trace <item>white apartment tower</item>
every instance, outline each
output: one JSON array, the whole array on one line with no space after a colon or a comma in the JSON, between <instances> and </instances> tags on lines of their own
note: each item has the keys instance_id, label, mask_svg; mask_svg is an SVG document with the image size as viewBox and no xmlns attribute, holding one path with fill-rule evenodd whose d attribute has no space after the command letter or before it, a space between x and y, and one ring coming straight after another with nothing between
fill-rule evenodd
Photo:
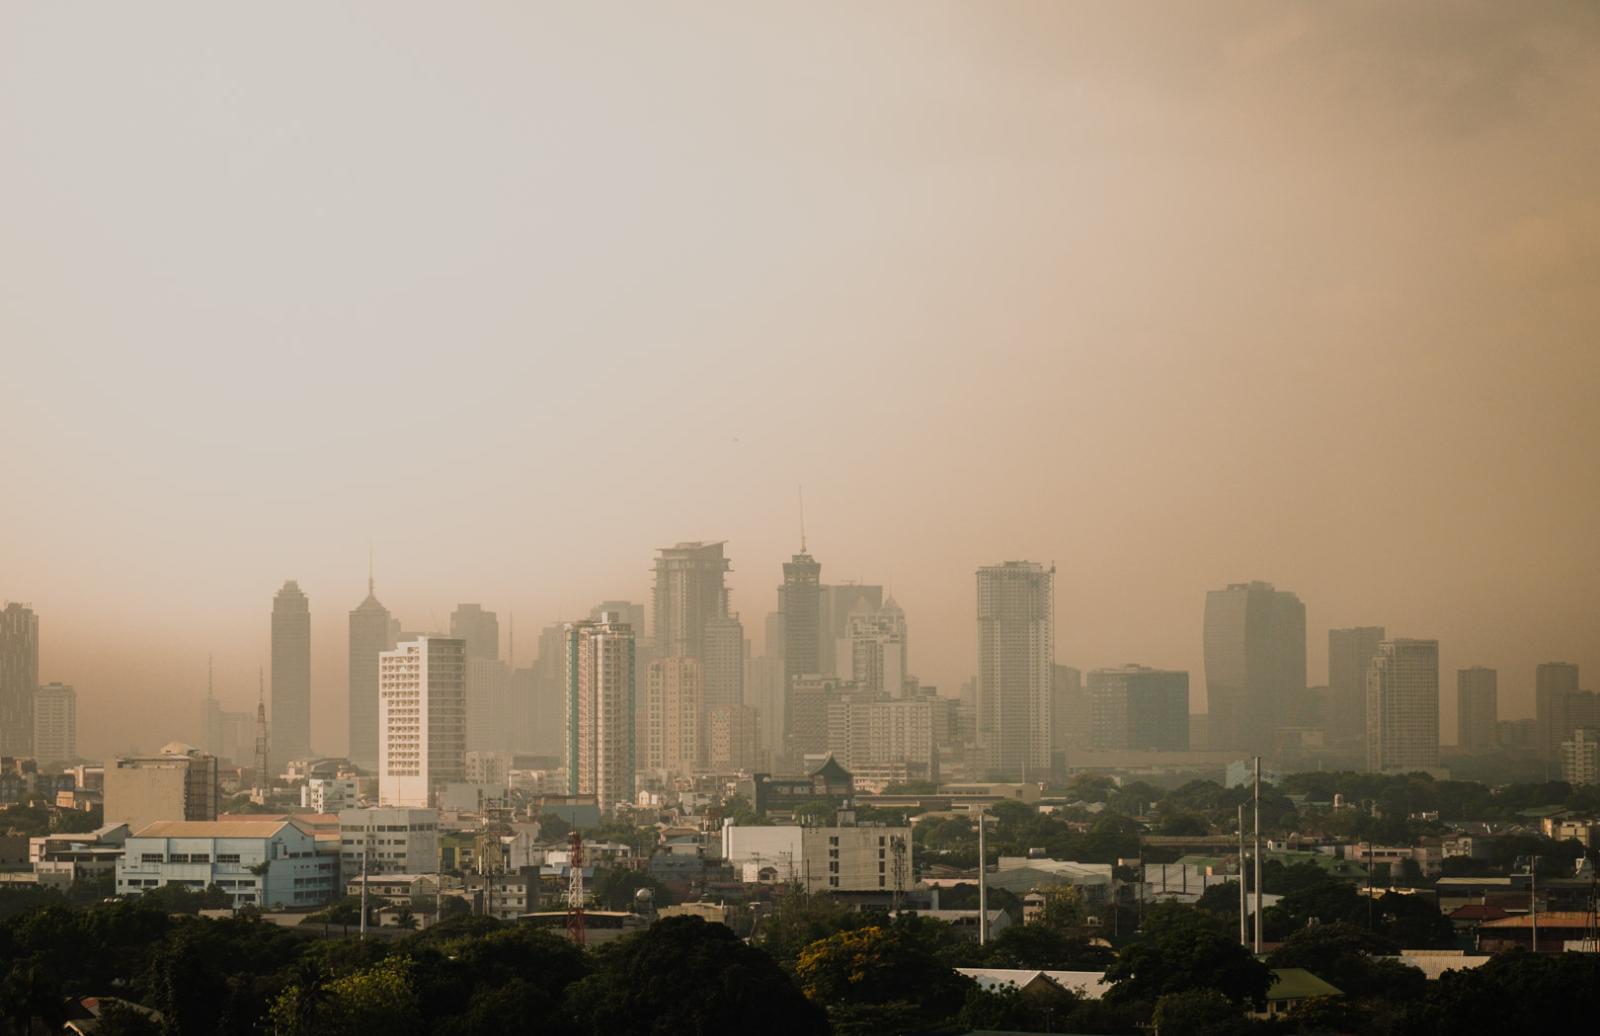
<instances>
[{"instance_id":1,"label":"white apartment tower","mask_svg":"<svg viewBox=\"0 0 1600 1036\"><path fill-rule=\"evenodd\" d=\"M76 758L76 696L73 686L57 683L51 683L39 687L34 698L33 721L33 741L35 758L42 764L69 761Z\"/></svg>"},{"instance_id":2,"label":"white apartment tower","mask_svg":"<svg viewBox=\"0 0 1600 1036\"><path fill-rule=\"evenodd\" d=\"M977 570L977 727L984 772L992 778L1006 780L1043 779L1051 765L1053 718L1053 569L1033 562L1015 561Z\"/></svg>"},{"instance_id":3,"label":"white apartment tower","mask_svg":"<svg viewBox=\"0 0 1600 1036\"><path fill-rule=\"evenodd\" d=\"M567 625L567 735L566 758L569 795L594 795L603 814L634 798L635 735L634 726L634 686L635 643L633 627L620 621L620 613L606 612L599 621L585 620Z\"/></svg>"},{"instance_id":4,"label":"white apartment tower","mask_svg":"<svg viewBox=\"0 0 1600 1036\"><path fill-rule=\"evenodd\" d=\"M1437 640L1392 639L1381 643L1369 666L1367 678L1367 768L1374 772L1420 770L1439 766L1439 689L1438 644Z\"/></svg>"},{"instance_id":5,"label":"white apartment tower","mask_svg":"<svg viewBox=\"0 0 1600 1036\"><path fill-rule=\"evenodd\" d=\"M427 807L440 785L464 779L466 736L465 640L457 638L422 636L379 654L380 743L379 748L379 802L383 806Z\"/></svg>"},{"instance_id":6,"label":"white apartment tower","mask_svg":"<svg viewBox=\"0 0 1600 1036\"><path fill-rule=\"evenodd\" d=\"M647 668L644 745L645 770L687 776L699 769L702 757L702 717L704 713L702 665L693 658L671 657L651 662Z\"/></svg>"}]
</instances>

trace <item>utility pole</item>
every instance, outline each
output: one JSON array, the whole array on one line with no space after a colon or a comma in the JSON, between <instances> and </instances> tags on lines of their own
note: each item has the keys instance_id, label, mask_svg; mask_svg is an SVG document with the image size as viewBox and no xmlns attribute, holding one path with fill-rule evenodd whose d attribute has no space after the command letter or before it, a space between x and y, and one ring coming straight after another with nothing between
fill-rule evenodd
<instances>
[{"instance_id":1,"label":"utility pole","mask_svg":"<svg viewBox=\"0 0 1600 1036\"><path fill-rule=\"evenodd\" d=\"M359 939L364 941L367 933L368 919L368 849L370 841L370 835L366 835L364 840L361 863L360 922L359 927Z\"/></svg>"},{"instance_id":2,"label":"utility pole","mask_svg":"<svg viewBox=\"0 0 1600 1036\"><path fill-rule=\"evenodd\" d=\"M1257 954L1261 953L1262 935L1262 873L1260 807L1260 757L1256 755L1254 771L1254 860L1255 906L1253 951Z\"/></svg>"},{"instance_id":3,"label":"utility pole","mask_svg":"<svg viewBox=\"0 0 1600 1036\"><path fill-rule=\"evenodd\" d=\"M1534 953L1538 953L1538 911L1537 888L1537 869L1538 857L1535 853L1530 859L1530 904L1531 926L1531 948Z\"/></svg>"},{"instance_id":4,"label":"utility pole","mask_svg":"<svg viewBox=\"0 0 1600 1036\"><path fill-rule=\"evenodd\" d=\"M986 880L986 837L985 833L986 821L984 806L980 803L978 807L979 836L978 861L979 919L979 945L986 945L988 940L987 895Z\"/></svg>"},{"instance_id":5,"label":"utility pole","mask_svg":"<svg viewBox=\"0 0 1600 1036\"><path fill-rule=\"evenodd\" d=\"M1237 805L1237 827L1239 848L1238 855L1239 860L1238 873L1239 895L1239 939L1241 946L1247 946L1249 942L1247 926L1248 922L1247 890L1248 884L1247 857L1246 853L1243 802Z\"/></svg>"}]
</instances>

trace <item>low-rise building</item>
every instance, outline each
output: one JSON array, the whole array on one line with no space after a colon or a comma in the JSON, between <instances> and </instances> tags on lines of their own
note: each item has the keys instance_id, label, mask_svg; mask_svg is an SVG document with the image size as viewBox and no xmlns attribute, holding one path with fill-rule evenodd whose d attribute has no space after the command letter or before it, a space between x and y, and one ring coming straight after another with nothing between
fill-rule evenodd
<instances>
[{"instance_id":1,"label":"low-rise building","mask_svg":"<svg viewBox=\"0 0 1600 1036\"><path fill-rule=\"evenodd\" d=\"M150 824L127 838L122 859L116 866L117 894L136 896L157 887L176 884L198 892L215 884L232 897L235 906L253 905L265 908L310 908L326 902L337 893L339 863L335 853L318 850L314 834L292 820L276 820L265 822L229 821L164 821Z\"/></svg>"},{"instance_id":2,"label":"low-rise building","mask_svg":"<svg viewBox=\"0 0 1600 1036\"><path fill-rule=\"evenodd\" d=\"M864 826L740 826L729 823L723 827L722 855L745 883L774 884L800 882L809 890L860 891L909 887L914 882L910 827Z\"/></svg>"},{"instance_id":3,"label":"low-rise building","mask_svg":"<svg viewBox=\"0 0 1600 1036\"><path fill-rule=\"evenodd\" d=\"M310 777L301 788L301 807L315 813L326 814L359 807L361 802L359 782L356 778L322 777Z\"/></svg>"},{"instance_id":4,"label":"low-rise building","mask_svg":"<svg viewBox=\"0 0 1600 1036\"><path fill-rule=\"evenodd\" d=\"M342 809L338 816L340 842L339 851L341 880L347 882L362 872L364 858L366 872L370 875L430 873L440 867L439 812L430 808L374 807Z\"/></svg>"},{"instance_id":5,"label":"low-rise building","mask_svg":"<svg viewBox=\"0 0 1600 1036\"><path fill-rule=\"evenodd\" d=\"M111 824L89 833L47 835L29 838L29 859L40 885L64 889L79 881L89 880L115 874L116 867L122 858L129 831L127 824Z\"/></svg>"}]
</instances>

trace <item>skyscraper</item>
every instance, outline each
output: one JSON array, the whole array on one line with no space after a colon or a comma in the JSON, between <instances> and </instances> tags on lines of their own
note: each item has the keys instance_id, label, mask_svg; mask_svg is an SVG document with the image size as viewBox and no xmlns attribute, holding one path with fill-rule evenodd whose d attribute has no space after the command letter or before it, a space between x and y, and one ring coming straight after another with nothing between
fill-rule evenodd
<instances>
[{"instance_id":1,"label":"skyscraper","mask_svg":"<svg viewBox=\"0 0 1600 1036\"><path fill-rule=\"evenodd\" d=\"M1053 569L1031 562L1008 562L978 569L976 576L978 671L977 678L978 736L985 772L997 779L1044 779L1051 764L1053 721Z\"/></svg>"},{"instance_id":2,"label":"skyscraper","mask_svg":"<svg viewBox=\"0 0 1600 1036\"><path fill-rule=\"evenodd\" d=\"M602 621L586 620L567 625L567 740L566 761L569 795L594 795L602 813L612 812L618 804L631 801L634 796L635 741L633 692L635 655L633 630L613 613L607 613Z\"/></svg>"},{"instance_id":3,"label":"skyscraper","mask_svg":"<svg viewBox=\"0 0 1600 1036\"><path fill-rule=\"evenodd\" d=\"M1083 693L1082 673L1078 668L1057 664L1052 668L1053 720L1053 751L1070 761L1071 752L1089 747L1090 739L1091 715Z\"/></svg>"},{"instance_id":4,"label":"skyscraper","mask_svg":"<svg viewBox=\"0 0 1600 1036\"><path fill-rule=\"evenodd\" d=\"M1491 752L1497 746L1497 671L1491 668L1472 667L1458 670L1458 727L1457 748L1463 752Z\"/></svg>"},{"instance_id":5,"label":"skyscraper","mask_svg":"<svg viewBox=\"0 0 1600 1036\"><path fill-rule=\"evenodd\" d=\"M1370 665L1368 677L1367 742L1367 769L1376 772L1400 772L1438 767L1439 754L1439 690L1438 645L1437 640L1395 639L1382 642Z\"/></svg>"},{"instance_id":6,"label":"skyscraper","mask_svg":"<svg viewBox=\"0 0 1600 1036\"><path fill-rule=\"evenodd\" d=\"M784 686L789 686L796 675L820 673L819 626L820 564L807 552L802 541L802 549L783 565L783 582L778 591L778 610L782 617L783 636Z\"/></svg>"},{"instance_id":7,"label":"skyscraper","mask_svg":"<svg viewBox=\"0 0 1600 1036\"><path fill-rule=\"evenodd\" d=\"M466 645L466 658L498 660L500 639L497 613L486 610L478 603L466 603L458 605L451 615L451 637L463 640Z\"/></svg>"},{"instance_id":8,"label":"skyscraper","mask_svg":"<svg viewBox=\"0 0 1600 1036\"><path fill-rule=\"evenodd\" d=\"M705 621L704 652L702 659L705 708L744 704L743 684L745 651L745 641L742 623L737 613L709 618Z\"/></svg>"},{"instance_id":9,"label":"skyscraper","mask_svg":"<svg viewBox=\"0 0 1600 1036\"><path fill-rule=\"evenodd\" d=\"M672 547L660 548L655 562L652 604L656 649L660 657L690 657L705 661L705 623L710 619L728 615L728 595L723 576L730 570L730 563L724 556L724 543L684 542Z\"/></svg>"},{"instance_id":10,"label":"skyscraper","mask_svg":"<svg viewBox=\"0 0 1600 1036\"><path fill-rule=\"evenodd\" d=\"M464 780L466 743L466 645L463 639L423 636L379 654L380 735L379 800L383 806L428 807L441 785Z\"/></svg>"},{"instance_id":11,"label":"skyscraper","mask_svg":"<svg viewBox=\"0 0 1600 1036\"><path fill-rule=\"evenodd\" d=\"M848 671L841 674L853 680L860 689L867 692L899 697L905 693L905 679L908 674L907 630L904 612L890 596L877 611L857 611L848 618L845 636L836 648L836 654Z\"/></svg>"},{"instance_id":12,"label":"skyscraper","mask_svg":"<svg viewBox=\"0 0 1600 1036\"><path fill-rule=\"evenodd\" d=\"M28 606L10 601L0 613L0 756L28 757L33 755L33 702L38 683L38 617Z\"/></svg>"},{"instance_id":13,"label":"skyscraper","mask_svg":"<svg viewBox=\"0 0 1600 1036\"><path fill-rule=\"evenodd\" d=\"M848 655L840 659L837 649L839 640L845 636L850 615L862 612L876 612L882 608L884 597L883 586L847 582L837 585L820 586L818 600L818 673L848 679L853 661Z\"/></svg>"},{"instance_id":14,"label":"skyscraper","mask_svg":"<svg viewBox=\"0 0 1600 1036\"><path fill-rule=\"evenodd\" d=\"M704 707L701 663L691 658L665 658L649 663L646 680L646 724L643 738L645 770L679 776L691 776L701 766L703 751L703 721Z\"/></svg>"},{"instance_id":15,"label":"skyscraper","mask_svg":"<svg viewBox=\"0 0 1600 1036\"><path fill-rule=\"evenodd\" d=\"M1087 695L1090 706L1090 740L1093 748L1105 750L1184 751L1189 750L1189 673L1180 671L1160 670L1137 665L1093 670L1087 676Z\"/></svg>"},{"instance_id":16,"label":"skyscraper","mask_svg":"<svg viewBox=\"0 0 1600 1036\"><path fill-rule=\"evenodd\" d=\"M349 613L348 638L348 693L349 727L348 756L353 763L368 771L376 770L379 756L379 657L382 652L394 649L398 630L392 615L375 597L374 580L369 576L369 592L365 599Z\"/></svg>"},{"instance_id":17,"label":"skyscraper","mask_svg":"<svg viewBox=\"0 0 1600 1036\"><path fill-rule=\"evenodd\" d=\"M1298 717L1307 691L1305 607L1294 593L1275 590L1271 583L1253 582L1208 592L1204 619L1204 661L1206 675L1210 748L1266 755L1273 749L1275 731L1289 717Z\"/></svg>"},{"instance_id":18,"label":"skyscraper","mask_svg":"<svg viewBox=\"0 0 1600 1036\"><path fill-rule=\"evenodd\" d=\"M718 772L749 771L758 767L759 751L758 713L756 709L747 705L724 705L707 710L707 725L704 735L705 767Z\"/></svg>"},{"instance_id":19,"label":"skyscraper","mask_svg":"<svg viewBox=\"0 0 1600 1036\"><path fill-rule=\"evenodd\" d=\"M1330 743L1346 748L1360 747L1364 752L1367 690L1366 679L1371 660L1386 635L1384 626L1330 629L1328 635L1328 685L1325 709L1326 736Z\"/></svg>"},{"instance_id":20,"label":"skyscraper","mask_svg":"<svg viewBox=\"0 0 1600 1036\"><path fill-rule=\"evenodd\" d=\"M1536 672L1536 713L1540 755L1550 760L1558 757L1561 744L1573 728L1571 713L1571 698L1579 692L1579 667L1575 664L1563 662L1539 663Z\"/></svg>"},{"instance_id":21,"label":"skyscraper","mask_svg":"<svg viewBox=\"0 0 1600 1036\"><path fill-rule=\"evenodd\" d=\"M40 764L70 761L77 757L76 736L76 699L74 687L59 683L50 683L39 687L34 700L33 754Z\"/></svg>"},{"instance_id":22,"label":"skyscraper","mask_svg":"<svg viewBox=\"0 0 1600 1036\"><path fill-rule=\"evenodd\" d=\"M308 599L295 581L289 580L275 595L271 623L271 717L272 757L278 765L311 758L310 717L311 684L310 667L310 623Z\"/></svg>"}]
</instances>

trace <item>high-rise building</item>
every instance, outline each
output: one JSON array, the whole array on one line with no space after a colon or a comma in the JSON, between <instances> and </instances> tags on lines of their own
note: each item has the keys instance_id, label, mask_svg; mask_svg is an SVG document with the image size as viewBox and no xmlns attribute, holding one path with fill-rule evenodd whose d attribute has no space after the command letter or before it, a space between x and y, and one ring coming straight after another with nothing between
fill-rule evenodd
<instances>
[{"instance_id":1,"label":"high-rise building","mask_svg":"<svg viewBox=\"0 0 1600 1036\"><path fill-rule=\"evenodd\" d=\"M26 605L10 601L0 613L0 756L23 758L33 756L33 705L38 683L39 628L37 614Z\"/></svg>"},{"instance_id":2,"label":"high-rise building","mask_svg":"<svg viewBox=\"0 0 1600 1036\"><path fill-rule=\"evenodd\" d=\"M76 735L76 697L74 687L59 683L50 683L39 687L35 696L33 714L33 749L36 760L41 764L71 761L77 758Z\"/></svg>"},{"instance_id":3,"label":"high-rise building","mask_svg":"<svg viewBox=\"0 0 1600 1036\"><path fill-rule=\"evenodd\" d=\"M1104 750L1182 751L1189 750L1189 676L1187 672L1162 670L1136 665L1093 670L1087 676L1087 696L1090 707L1090 740L1092 748Z\"/></svg>"},{"instance_id":4,"label":"high-rise building","mask_svg":"<svg viewBox=\"0 0 1600 1036\"><path fill-rule=\"evenodd\" d=\"M923 779L936 779L938 775L937 727L939 706L935 698L884 699L880 696L858 692L845 692L834 695L827 705L827 750L846 769L906 764Z\"/></svg>"},{"instance_id":5,"label":"high-rise building","mask_svg":"<svg viewBox=\"0 0 1600 1036\"><path fill-rule=\"evenodd\" d=\"M463 640L466 645L466 658L498 660L500 637L497 613L486 610L478 603L466 603L458 605L451 615L451 637Z\"/></svg>"},{"instance_id":6,"label":"high-rise building","mask_svg":"<svg viewBox=\"0 0 1600 1036\"><path fill-rule=\"evenodd\" d=\"M1574 727L1571 714L1571 698L1579 692L1579 667L1575 664L1563 662L1539 663L1536 672L1536 718L1538 726L1539 752L1544 758L1553 759L1559 755L1561 743Z\"/></svg>"},{"instance_id":7,"label":"high-rise building","mask_svg":"<svg viewBox=\"0 0 1600 1036\"><path fill-rule=\"evenodd\" d=\"M660 657L690 657L705 661L705 627L707 620L728 615L728 592L723 578L731 567L724 555L724 543L684 542L672 547L660 548L655 563L652 605L655 643Z\"/></svg>"},{"instance_id":8,"label":"high-rise building","mask_svg":"<svg viewBox=\"0 0 1600 1036\"><path fill-rule=\"evenodd\" d=\"M365 599L349 613L348 634L348 707L349 711L348 758L359 767L369 771L376 770L379 753L379 655L394 648L398 631L393 615L376 599L373 579L369 575L369 592Z\"/></svg>"},{"instance_id":9,"label":"high-rise building","mask_svg":"<svg viewBox=\"0 0 1600 1036\"><path fill-rule=\"evenodd\" d=\"M534 678L535 682L534 697L530 710L532 719L533 752L559 758L566 752L566 713L568 690L567 624L563 622L546 626L540 632Z\"/></svg>"},{"instance_id":10,"label":"high-rise building","mask_svg":"<svg viewBox=\"0 0 1600 1036\"><path fill-rule=\"evenodd\" d=\"M1271 752L1277 728L1300 714L1307 689L1305 608L1297 596L1264 582L1239 583L1207 594L1204 624L1204 656L1208 703L1210 748L1266 755Z\"/></svg>"},{"instance_id":11,"label":"high-rise building","mask_svg":"<svg viewBox=\"0 0 1600 1036\"><path fill-rule=\"evenodd\" d=\"M1018 561L980 568L976 574L978 666L977 682L978 734L984 771L993 779L1044 779L1052 763L1053 706L1052 684L1054 660L1053 569L1031 562Z\"/></svg>"},{"instance_id":12,"label":"high-rise building","mask_svg":"<svg viewBox=\"0 0 1600 1036\"><path fill-rule=\"evenodd\" d=\"M1328 633L1328 681L1324 712L1325 734L1330 743L1347 749L1358 746L1364 749L1365 737L1367 687L1366 679L1371 660L1386 635L1384 626L1330 629Z\"/></svg>"},{"instance_id":13,"label":"high-rise building","mask_svg":"<svg viewBox=\"0 0 1600 1036\"><path fill-rule=\"evenodd\" d=\"M275 595L271 621L271 728L273 758L280 766L312 757L310 730L311 676L310 663L310 621L308 600L295 581L289 580Z\"/></svg>"},{"instance_id":14,"label":"high-rise building","mask_svg":"<svg viewBox=\"0 0 1600 1036\"><path fill-rule=\"evenodd\" d=\"M1439 760L1439 689L1438 644L1437 640L1393 639L1382 642L1371 663L1368 675L1367 745L1367 769L1376 772L1398 772L1436 768Z\"/></svg>"},{"instance_id":15,"label":"high-rise building","mask_svg":"<svg viewBox=\"0 0 1600 1036\"><path fill-rule=\"evenodd\" d=\"M702 759L702 720L705 713L701 663L694 658L669 658L654 660L648 667L646 681L646 719L643 738L645 770L688 777L700 768Z\"/></svg>"},{"instance_id":16,"label":"high-rise building","mask_svg":"<svg viewBox=\"0 0 1600 1036\"><path fill-rule=\"evenodd\" d=\"M1494 750L1497 745L1497 671L1491 668L1472 667L1458 670L1458 727L1457 748L1463 752L1485 752Z\"/></svg>"},{"instance_id":17,"label":"high-rise building","mask_svg":"<svg viewBox=\"0 0 1600 1036\"><path fill-rule=\"evenodd\" d=\"M1052 718L1054 727L1052 738L1054 752L1070 758L1071 753L1089 747L1091 719L1089 708L1083 692L1082 673L1078 668L1057 664L1052 667L1052 693L1053 697Z\"/></svg>"},{"instance_id":18,"label":"high-rise building","mask_svg":"<svg viewBox=\"0 0 1600 1036\"><path fill-rule=\"evenodd\" d=\"M848 669L844 674L862 690L899 697L905 693L905 681L909 674L906 623L905 614L891 596L877 611L859 611L848 617L845 636L836 648L836 655Z\"/></svg>"},{"instance_id":19,"label":"high-rise building","mask_svg":"<svg viewBox=\"0 0 1600 1036\"><path fill-rule=\"evenodd\" d=\"M802 540L802 550L783 565L783 583L778 589L778 613L782 616L783 638L784 686L791 684L795 676L821 672L819 609L821 566L806 550ZM773 653L770 642L766 647L769 655Z\"/></svg>"},{"instance_id":20,"label":"high-rise building","mask_svg":"<svg viewBox=\"0 0 1600 1036\"><path fill-rule=\"evenodd\" d=\"M839 657L837 647L839 640L845 636L850 615L863 612L872 613L883 608L884 592L882 585L875 585L847 582L837 585L824 585L819 588L818 603L818 666L815 673L849 680L852 661L849 656Z\"/></svg>"},{"instance_id":21,"label":"high-rise building","mask_svg":"<svg viewBox=\"0 0 1600 1036\"><path fill-rule=\"evenodd\" d=\"M380 738L379 777L379 805L428 808L442 785L464 780L466 743L466 643L460 638L422 636L379 655Z\"/></svg>"},{"instance_id":22,"label":"high-rise building","mask_svg":"<svg viewBox=\"0 0 1600 1036\"><path fill-rule=\"evenodd\" d=\"M481 752L510 751L513 728L511 673L505 663L496 658L474 657L468 656L466 672L467 715L467 750Z\"/></svg>"},{"instance_id":23,"label":"high-rise building","mask_svg":"<svg viewBox=\"0 0 1600 1036\"><path fill-rule=\"evenodd\" d=\"M748 705L721 705L708 710L705 736L706 768L716 772L753 771L759 767L759 718L757 709Z\"/></svg>"},{"instance_id":24,"label":"high-rise building","mask_svg":"<svg viewBox=\"0 0 1600 1036\"><path fill-rule=\"evenodd\" d=\"M566 716L567 740L566 760L569 795L594 795L602 813L612 812L618 804L629 802L634 798L635 738L633 693L635 686L635 649L633 629L610 612L601 621L585 620L567 625L568 694Z\"/></svg>"},{"instance_id":25,"label":"high-rise building","mask_svg":"<svg viewBox=\"0 0 1600 1036\"><path fill-rule=\"evenodd\" d=\"M1572 785L1587 785L1600 784L1600 728L1589 726L1581 726L1574 729L1563 741L1561 747L1561 756L1563 780Z\"/></svg>"},{"instance_id":26,"label":"high-rise building","mask_svg":"<svg viewBox=\"0 0 1600 1036\"><path fill-rule=\"evenodd\" d=\"M703 701L706 709L724 705L744 704L744 663L746 655L746 645L742 623L736 614L707 618L704 630L704 653L701 659L703 670Z\"/></svg>"}]
</instances>

